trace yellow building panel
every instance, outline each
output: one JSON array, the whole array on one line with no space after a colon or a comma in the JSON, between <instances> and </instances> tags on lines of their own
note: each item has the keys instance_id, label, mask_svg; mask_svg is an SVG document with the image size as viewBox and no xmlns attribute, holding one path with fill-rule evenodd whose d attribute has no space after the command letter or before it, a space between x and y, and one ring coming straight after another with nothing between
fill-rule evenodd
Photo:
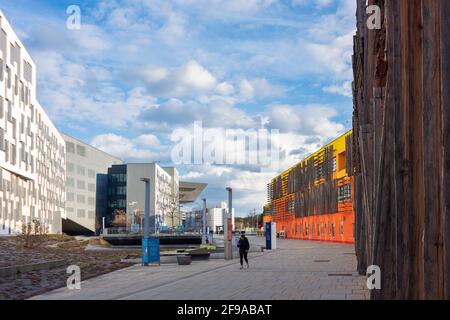
<instances>
[{"instance_id":1,"label":"yellow building panel","mask_svg":"<svg viewBox=\"0 0 450 320\"><path fill-rule=\"evenodd\" d=\"M352 130L351 130L337 138L326 145L314 153L302 160L297 164L283 172L272 180L272 184L277 178L281 177L283 180L283 191L284 191L287 181L288 176L291 171L299 165L305 163L312 158L314 158L316 164L320 164L323 159L325 149L332 146L334 150L334 157L336 157L336 172L332 174L334 179L340 179L347 176L345 169L345 159L343 164L340 162L339 155L343 153L345 154L346 146L346 137L352 134ZM315 182L320 184L320 181Z\"/></svg>"}]
</instances>

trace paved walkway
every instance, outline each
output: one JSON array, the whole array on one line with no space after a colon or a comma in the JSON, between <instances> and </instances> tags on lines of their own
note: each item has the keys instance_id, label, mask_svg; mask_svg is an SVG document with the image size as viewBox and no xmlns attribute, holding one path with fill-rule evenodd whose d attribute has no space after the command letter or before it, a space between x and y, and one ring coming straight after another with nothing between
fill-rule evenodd
<instances>
[{"instance_id":1,"label":"paved walkway","mask_svg":"<svg viewBox=\"0 0 450 320\"><path fill-rule=\"evenodd\" d=\"M82 282L81 289L72 291L62 288L33 299L78 299L85 300L100 299L130 299L197 300L241 300L264 299L270 300L279 299L367 299L369 295L365 285L366 281L365 277L358 276L356 272L356 262L353 245L346 245L290 240L278 240L278 250L250 254L250 269L240 270L238 260L226 261L219 259L212 259L208 261L195 261L189 266L179 266L175 264L162 265L158 267L147 267L135 266ZM263 241L259 238L250 238L250 242L254 247Z\"/></svg>"}]
</instances>

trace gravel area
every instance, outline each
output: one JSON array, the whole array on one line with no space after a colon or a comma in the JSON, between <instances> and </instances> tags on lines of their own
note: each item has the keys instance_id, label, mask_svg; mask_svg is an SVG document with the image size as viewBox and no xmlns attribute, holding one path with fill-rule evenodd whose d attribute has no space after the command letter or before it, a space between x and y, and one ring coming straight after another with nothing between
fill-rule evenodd
<instances>
[{"instance_id":1,"label":"gravel area","mask_svg":"<svg viewBox=\"0 0 450 320\"><path fill-rule=\"evenodd\" d=\"M78 265L81 269L81 274L82 280L84 280L130 266L132 264L120 262L122 259L130 255L130 251L84 251L89 241L77 240L71 237L53 236L47 239L38 247L30 249L24 247L22 242L19 238L13 237L0 237L0 267L7 267L17 265L29 264L54 260L63 260L67 261L67 266L72 265ZM68 276L65 267L48 270L34 271L0 279L0 300L17 300L24 299L56 289L65 286Z\"/></svg>"}]
</instances>

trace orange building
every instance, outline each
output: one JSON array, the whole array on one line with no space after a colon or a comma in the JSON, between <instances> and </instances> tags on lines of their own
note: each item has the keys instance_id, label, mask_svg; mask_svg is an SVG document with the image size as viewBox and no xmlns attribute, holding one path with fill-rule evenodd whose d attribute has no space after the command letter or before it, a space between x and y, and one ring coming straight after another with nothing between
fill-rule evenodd
<instances>
[{"instance_id":1,"label":"orange building","mask_svg":"<svg viewBox=\"0 0 450 320\"><path fill-rule=\"evenodd\" d=\"M295 239L349 243L354 243L354 218L353 203L354 193L352 171L352 131L349 131L272 180L268 185L268 203L264 208L264 222L276 221L278 233L290 239Z\"/></svg>"}]
</instances>

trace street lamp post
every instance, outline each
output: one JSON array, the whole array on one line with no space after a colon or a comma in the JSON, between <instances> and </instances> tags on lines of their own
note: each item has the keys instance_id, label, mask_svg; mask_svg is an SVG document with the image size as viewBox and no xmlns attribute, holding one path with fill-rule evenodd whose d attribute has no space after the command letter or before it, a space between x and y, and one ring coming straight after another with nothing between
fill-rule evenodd
<instances>
[{"instance_id":1,"label":"street lamp post","mask_svg":"<svg viewBox=\"0 0 450 320\"><path fill-rule=\"evenodd\" d=\"M232 247L232 212L233 208L232 203L232 188L225 188L228 192L228 211L225 215L223 223L224 227L224 246L225 260L232 260L233 258Z\"/></svg>"},{"instance_id":2,"label":"street lamp post","mask_svg":"<svg viewBox=\"0 0 450 320\"><path fill-rule=\"evenodd\" d=\"M202 243L206 244L206 236L207 238L206 229L206 198L202 199L203 203L203 207L202 224L202 234L203 232L202 239Z\"/></svg>"}]
</instances>

